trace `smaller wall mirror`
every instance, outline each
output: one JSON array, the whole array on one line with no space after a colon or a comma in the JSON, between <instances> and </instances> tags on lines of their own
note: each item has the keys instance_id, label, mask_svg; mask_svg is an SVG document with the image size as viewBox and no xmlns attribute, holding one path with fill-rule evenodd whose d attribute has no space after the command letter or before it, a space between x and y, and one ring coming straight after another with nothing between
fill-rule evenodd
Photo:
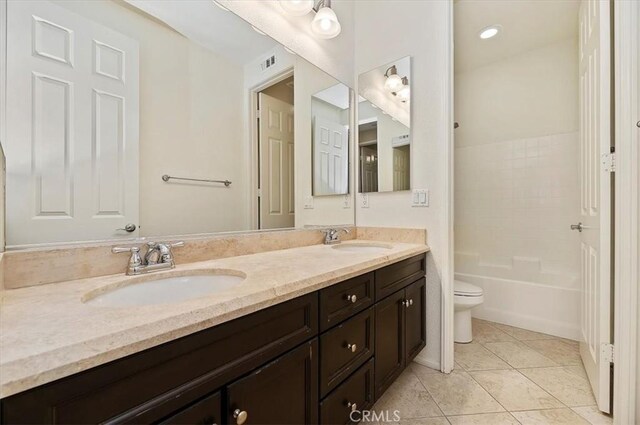
<instances>
[{"instance_id":1,"label":"smaller wall mirror","mask_svg":"<svg viewBox=\"0 0 640 425\"><path fill-rule=\"evenodd\" d=\"M349 165L349 138L350 104L349 88L342 83L331 85L317 92L312 96L311 105L312 124L313 172L313 196L342 195L347 194L349 190L349 177L348 173Z\"/></svg>"},{"instance_id":2,"label":"smaller wall mirror","mask_svg":"<svg viewBox=\"0 0 640 425\"><path fill-rule=\"evenodd\" d=\"M410 128L411 106L411 58L408 56L359 75L358 82L359 91L358 120L359 191L363 193L368 192L382 192L410 190L411 136Z\"/></svg>"}]
</instances>

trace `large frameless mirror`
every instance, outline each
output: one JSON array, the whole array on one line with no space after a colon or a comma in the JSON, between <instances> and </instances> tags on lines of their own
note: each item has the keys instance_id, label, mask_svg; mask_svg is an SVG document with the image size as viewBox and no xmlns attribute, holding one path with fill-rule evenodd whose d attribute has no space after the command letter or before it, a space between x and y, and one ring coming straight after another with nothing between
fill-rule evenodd
<instances>
[{"instance_id":1,"label":"large frameless mirror","mask_svg":"<svg viewBox=\"0 0 640 425\"><path fill-rule=\"evenodd\" d=\"M350 89L329 75L210 0L37 0L7 2L7 48L6 139L1 142L6 154L6 211L7 247L15 248L83 241L110 240L297 227L320 223L318 217L335 217L340 224L353 223L353 211L345 209L343 198L321 202L312 217L307 205L311 196L349 193L348 135ZM340 136L329 135L328 159L320 152L325 125ZM321 179L310 176L312 162Z\"/></svg>"},{"instance_id":2,"label":"large frameless mirror","mask_svg":"<svg viewBox=\"0 0 640 425\"><path fill-rule=\"evenodd\" d=\"M359 91L358 116L358 144L357 149L359 161L359 193L410 190L411 141L410 123L411 117L411 57L405 57L398 60L381 66L359 75L358 82Z\"/></svg>"}]
</instances>

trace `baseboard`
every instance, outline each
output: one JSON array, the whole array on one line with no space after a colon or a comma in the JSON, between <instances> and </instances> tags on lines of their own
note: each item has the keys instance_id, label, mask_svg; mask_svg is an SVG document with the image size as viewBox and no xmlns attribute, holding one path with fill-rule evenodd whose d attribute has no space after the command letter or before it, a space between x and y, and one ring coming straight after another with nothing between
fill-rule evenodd
<instances>
[{"instance_id":1,"label":"baseboard","mask_svg":"<svg viewBox=\"0 0 640 425\"><path fill-rule=\"evenodd\" d=\"M438 371L441 371L440 360L430 359L419 355L414 358L414 362Z\"/></svg>"},{"instance_id":2,"label":"baseboard","mask_svg":"<svg viewBox=\"0 0 640 425\"><path fill-rule=\"evenodd\" d=\"M556 336L569 339L576 340L580 340L580 332L577 327L541 318L516 314L489 308L485 308L481 310L472 312L472 317L480 319L499 323L524 329Z\"/></svg>"}]
</instances>

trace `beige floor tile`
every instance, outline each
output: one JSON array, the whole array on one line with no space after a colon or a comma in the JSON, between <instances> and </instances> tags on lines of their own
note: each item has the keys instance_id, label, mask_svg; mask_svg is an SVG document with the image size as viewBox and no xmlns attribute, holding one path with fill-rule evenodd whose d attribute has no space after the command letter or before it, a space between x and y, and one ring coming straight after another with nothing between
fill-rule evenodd
<instances>
[{"instance_id":1,"label":"beige floor tile","mask_svg":"<svg viewBox=\"0 0 640 425\"><path fill-rule=\"evenodd\" d=\"M401 418L407 419L416 418L444 416L443 414L416 375L406 369L376 403L372 409L377 412L385 411L389 411L389 415L393 415L393 411L397 410Z\"/></svg>"},{"instance_id":2,"label":"beige floor tile","mask_svg":"<svg viewBox=\"0 0 640 425\"><path fill-rule=\"evenodd\" d=\"M492 413L472 415L454 416L448 417L449 422L453 425L517 425L520 423L509 413L506 412L502 413Z\"/></svg>"},{"instance_id":3,"label":"beige floor tile","mask_svg":"<svg viewBox=\"0 0 640 425\"><path fill-rule=\"evenodd\" d=\"M522 342L492 342L484 344L485 347L513 367L518 368L544 367L557 366L555 362L539 353Z\"/></svg>"},{"instance_id":4,"label":"beige floor tile","mask_svg":"<svg viewBox=\"0 0 640 425\"><path fill-rule=\"evenodd\" d=\"M613 423L612 417L600 412L597 406L586 406L582 407L575 407L571 409L574 411L591 424L594 425L609 425Z\"/></svg>"},{"instance_id":5,"label":"beige floor tile","mask_svg":"<svg viewBox=\"0 0 640 425\"><path fill-rule=\"evenodd\" d=\"M509 365L481 345L482 344L473 343L469 344L455 344L455 362L466 371L504 369L510 369Z\"/></svg>"},{"instance_id":6,"label":"beige floor tile","mask_svg":"<svg viewBox=\"0 0 640 425\"><path fill-rule=\"evenodd\" d=\"M595 405L595 400L588 379L582 376L579 371L572 371L570 367L554 367L550 368L519 369L519 371L563 403L569 407L576 406L586 406ZM573 369L581 369L581 366L574 366Z\"/></svg>"},{"instance_id":7,"label":"beige floor tile","mask_svg":"<svg viewBox=\"0 0 640 425\"><path fill-rule=\"evenodd\" d=\"M473 319L472 324L473 341L479 343L493 342L508 341L516 341L513 337L504 332L489 324L489 322L483 321L477 319Z\"/></svg>"},{"instance_id":8,"label":"beige floor tile","mask_svg":"<svg viewBox=\"0 0 640 425\"><path fill-rule=\"evenodd\" d=\"M366 422L362 421L361 424L365 425L450 425L450 422L444 417L436 417L432 418L417 418L411 419L401 420L397 422L392 421L378 422Z\"/></svg>"},{"instance_id":9,"label":"beige floor tile","mask_svg":"<svg viewBox=\"0 0 640 425\"><path fill-rule=\"evenodd\" d=\"M470 372L470 375L498 401L505 408L509 411L520 410L529 410L562 407L562 404L555 398L517 371L513 370L498 370L494 371L490 371Z\"/></svg>"},{"instance_id":10,"label":"beige floor tile","mask_svg":"<svg viewBox=\"0 0 640 425\"><path fill-rule=\"evenodd\" d=\"M424 371L425 367L415 366L412 369L427 389L442 411L446 415L456 415L482 413L504 412L504 409L489 394L486 390L485 390L465 372L461 370L455 370L449 374L436 373L436 374Z\"/></svg>"},{"instance_id":11,"label":"beige floor tile","mask_svg":"<svg viewBox=\"0 0 640 425\"><path fill-rule=\"evenodd\" d=\"M502 324L496 323L491 323L491 325L500 330L504 332L518 340L522 341L537 340L542 340L557 339L558 337L542 333L531 331L524 329Z\"/></svg>"},{"instance_id":12,"label":"beige floor tile","mask_svg":"<svg viewBox=\"0 0 640 425\"><path fill-rule=\"evenodd\" d=\"M566 408L561 409L541 410L530 411L514 412L512 413L522 425L588 425L590 424L570 409Z\"/></svg>"},{"instance_id":13,"label":"beige floor tile","mask_svg":"<svg viewBox=\"0 0 640 425\"><path fill-rule=\"evenodd\" d=\"M571 344L559 339L555 339L551 340L541 340L527 341L524 343L539 353L561 365L582 365L582 363L579 351L579 346Z\"/></svg>"}]
</instances>

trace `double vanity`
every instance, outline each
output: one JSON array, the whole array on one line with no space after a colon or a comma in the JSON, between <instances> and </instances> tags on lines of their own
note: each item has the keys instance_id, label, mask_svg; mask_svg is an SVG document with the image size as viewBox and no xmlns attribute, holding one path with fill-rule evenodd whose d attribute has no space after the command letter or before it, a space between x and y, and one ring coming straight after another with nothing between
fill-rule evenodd
<instances>
[{"instance_id":1,"label":"double vanity","mask_svg":"<svg viewBox=\"0 0 640 425\"><path fill-rule=\"evenodd\" d=\"M370 408L425 345L425 253L429 250L425 244L361 240L356 239L333 245L320 244L182 264L170 270L132 276L122 274L81 279L4 291L2 302L0 379L2 423L215 423L297 424L306 423L341 424L359 420L359 413Z\"/></svg>"}]
</instances>

